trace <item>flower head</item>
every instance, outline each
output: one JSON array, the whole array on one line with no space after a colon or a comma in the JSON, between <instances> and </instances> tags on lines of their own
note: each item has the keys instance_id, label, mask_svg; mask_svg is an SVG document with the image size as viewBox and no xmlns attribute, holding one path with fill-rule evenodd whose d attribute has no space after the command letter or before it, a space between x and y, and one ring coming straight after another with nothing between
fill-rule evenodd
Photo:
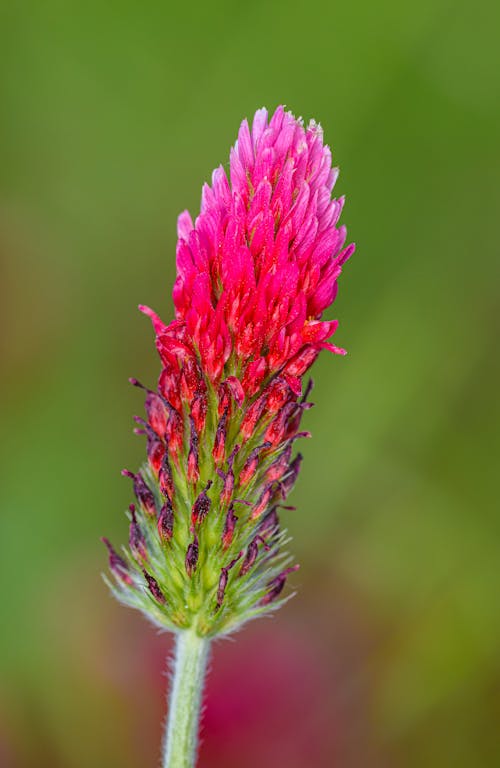
<instances>
[{"instance_id":1,"label":"flower head","mask_svg":"<svg viewBox=\"0 0 500 768\"><path fill-rule=\"evenodd\" d=\"M130 473L138 504L130 510L130 543L122 559L110 547L110 568L115 579L114 592L127 604L140 608L162 625L174 629L194 626L198 634L212 636L229 632L248 619L280 604L287 577L296 568L283 550L287 533L280 528L279 509L296 480L302 456L292 457L294 440L309 433L299 432L301 416L308 407L309 386L302 396L302 379L322 349L344 353L329 341L338 324L321 316L334 300L341 268L355 246L345 247L346 229L337 225L344 200L330 198L337 175L319 126L312 121L307 128L280 106L269 120L265 109L256 112L251 129L245 119L231 153L229 180L222 166L214 172L211 185L203 188L200 214L194 223L186 211L178 220L177 273L173 294L176 317L168 326L148 307L140 307L152 320L162 367L156 391L146 390L146 419L136 419L147 439L148 463L139 474Z\"/></svg>"}]
</instances>

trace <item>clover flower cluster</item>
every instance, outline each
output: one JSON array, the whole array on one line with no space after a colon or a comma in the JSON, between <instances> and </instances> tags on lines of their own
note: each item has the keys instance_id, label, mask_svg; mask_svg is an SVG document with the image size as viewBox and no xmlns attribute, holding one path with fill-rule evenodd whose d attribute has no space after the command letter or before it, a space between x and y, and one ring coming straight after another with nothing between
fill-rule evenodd
<instances>
[{"instance_id":1,"label":"clover flower cluster","mask_svg":"<svg viewBox=\"0 0 500 768\"><path fill-rule=\"evenodd\" d=\"M137 430L147 438L147 464L137 473L123 471L132 480L136 501L129 509L129 545L118 555L107 539L113 593L123 602L141 610L161 626L176 631L191 627L202 637L225 635L251 618L281 605L287 576L298 567L286 552L287 535L280 525L280 511L297 478L302 456L293 452L296 439L309 435L300 429L301 416L309 407L310 384L303 390L303 378L323 348L342 355L344 351L329 341L337 326L336 320L321 320L322 314L334 301L342 266L354 250L353 244L345 248L346 230L338 224L344 199L331 199L337 173L319 126L312 121L307 128L280 106L269 120L265 108L256 112L251 129L245 120L230 155L229 178L222 166L215 170L211 184L203 187L200 213L194 223L186 211L178 220L177 273L173 292L175 319L167 326L149 307L140 307L152 320L162 367L156 390L145 389L135 378L130 381L145 390L146 419L136 417Z\"/></svg>"}]
</instances>

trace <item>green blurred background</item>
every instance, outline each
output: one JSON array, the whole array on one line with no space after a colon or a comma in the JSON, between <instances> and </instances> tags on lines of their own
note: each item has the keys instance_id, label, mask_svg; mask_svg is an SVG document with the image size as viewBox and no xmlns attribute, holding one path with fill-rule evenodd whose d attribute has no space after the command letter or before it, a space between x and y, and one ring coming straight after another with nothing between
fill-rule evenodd
<instances>
[{"instance_id":1,"label":"green blurred background","mask_svg":"<svg viewBox=\"0 0 500 768\"><path fill-rule=\"evenodd\" d=\"M0 764L3 768L139 768L157 765L169 640L111 600L100 578L106 559L99 537L104 533L124 542L130 487L118 470L139 465L145 445L131 433L131 416L142 409L141 395L127 384L129 374L153 383L159 370L150 325L135 309L143 301L170 318L177 213L198 208L201 184L227 156L241 119L263 105L287 104L296 114L319 119L342 172L336 189L348 197L343 220L359 250L345 269L333 314L341 323L335 340L351 353L344 360L324 354L315 369L315 407L305 418L314 438L302 447L306 459L287 521L302 568L293 581L300 594L272 621L260 621L214 651L200 764L209 768L356 768L487 767L500 765L499 557L500 527L497 511L499 269L498 265L499 149L498 5L446 0L306 3L35 2L4 2L0 11L1 504L0 535Z\"/></svg>"}]
</instances>

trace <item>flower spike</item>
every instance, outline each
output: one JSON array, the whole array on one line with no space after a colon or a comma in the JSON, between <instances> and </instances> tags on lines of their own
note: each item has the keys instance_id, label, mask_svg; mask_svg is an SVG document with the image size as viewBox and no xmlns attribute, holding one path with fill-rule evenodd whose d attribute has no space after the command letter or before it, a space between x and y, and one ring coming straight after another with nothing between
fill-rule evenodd
<instances>
[{"instance_id":1,"label":"flower spike","mask_svg":"<svg viewBox=\"0 0 500 768\"><path fill-rule=\"evenodd\" d=\"M302 456L294 452L295 440L310 434L300 430L301 419L308 407L312 383L303 379L322 350L344 354L331 340L337 329L337 321L322 317L335 299L339 275L355 247L345 245L346 229L338 223L344 200L331 197L337 175L319 125L313 121L306 126L281 106L270 117L265 109L258 110L251 125L244 120L230 155L229 175L221 165L203 188L200 213L194 222L186 211L179 216L176 255L177 272L173 292L175 319L167 325L146 305L139 308L152 322L161 369L156 389L149 389L133 378L129 381L145 393L145 418L137 418L137 432L146 436L147 461L138 473L123 471L132 481L137 502L129 511L129 544L121 558L106 540L113 590L122 602L142 610L159 625L177 632L188 629L201 639L230 634L248 620L281 606L287 578L298 568L284 551L286 533L280 526L278 511L297 480Z\"/></svg>"}]
</instances>

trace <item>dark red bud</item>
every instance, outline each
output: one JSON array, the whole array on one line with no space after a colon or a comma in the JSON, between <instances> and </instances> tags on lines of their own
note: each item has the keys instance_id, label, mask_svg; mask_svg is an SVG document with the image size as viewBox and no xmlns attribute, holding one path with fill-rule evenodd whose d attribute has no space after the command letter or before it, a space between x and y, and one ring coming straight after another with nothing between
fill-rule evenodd
<instances>
[{"instance_id":1,"label":"dark red bud","mask_svg":"<svg viewBox=\"0 0 500 768\"><path fill-rule=\"evenodd\" d=\"M319 353L319 350L310 345L306 345L300 351L292 360L288 362L284 369L284 372L292 376L300 377L309 369L316 359Z\"/></svg>"},{"instance_id":2,"label":"dark red bud","mask_svg":"<svg viewBox=\"0 0 500 768\"><path fill-rule=\"evenodd\" d=\"M302 383L300 377L296 376L287 373L283 373L284 377L294 395L298 398L302 392Z\"/></svg>"},{"instance_id":3,"label":"dark red bud","mask_svg":"<svg viewBox=\"0 0 500 768\"><path fill-rule=\"evenodd\" d=\"M241 447L238 443L237 445L234 446L233 450L228 458L228 467L232 469L234 461L235 458L239 451L240 451Z\"/></svg>"},{"instance_id":4,"label":"dark red bud","mask_svg":"<svg viewBox=\"0 0 500 768\"><path fill-rule=\"evenodd\" d=\"M184 428L182 418L178 411L173 408L169 408L169 416L166 429L165 441L169 451L175 461L178 461L178 456L183 446L183 440Z\"/></svg>"},{"instance_id":5,"label":"dark red bud","mask_svg":"<svg viewBox=\"0 0 500 768\"><path fill-rule=\"evenodd\" d=\"M266 358L260 357L248 364L242 379L242 385L245 392L248 397L253 397L258 391L266 374L267 368Z\"/></svg>"},{"instance_id":6,"label":"dark red bud","mask_svg":"<svg viewBox=\"0 0 500 768\"><path fill-rule=\"evenodd\" d=\"M220 499L222 505L228 504L231 500L234 489L235 478L232 469L229 469L224 478L224 483L223 488Z\"/></svg>"},{"instance_id":7,"label":"dark red bud","mask_svg":"<svg viewBox=\"0 0 500 768\"><path fill-rule=\"evenodd\" d=\"M233 376L229 376L226 380L226 384L227 384L229 388L233 398L239 408L243 404L245 397L245 393L241 383L237 377Z\"/></svg>"},{"instance_id":8,"label":"dark red bud","mask_svg":"<svg viewBox=\"0 0 500 768\"><path fill-rule=\"evenodd\" d=\"M167 602L160 588L158 583L154 577L149 574L146 570L143 570L143 574L146 580L149 590L151 594L157 602L163 605Z\"/></svg>"},{"instance_id":9,"label":"dark red bud","mask_svg":"<svg viewBox=\"0 0 500 768\"><path fill-rule=\"evenodd\" d=\"M229 564L228 566L222 568L221 571L217 593L217 602L216 611L220 608L223 602L226 588L229 576L228 577L229 572L242 556L243 552L240 552Z\"/></svg>"},{"instance_id":10,"label":"dark red bud","mask_svg":"<svg viewBox=\"0 0 500 768\"><path fill-rule=\"evenodd\" d=\"M175 365L171 365L163 369L159 377L158 388L160 395L174 408L178 411L181 411L182 407L179 391L179 379L178 364Z\"/></svg>"},{"instance_id":11,"label":"dark red bud","mask_svg":"<svg viewBox=\"0 0 500 768\"><path fill-rule=\"evenodd\" d=\"M276 377L267 389L268 398L266 408L270 413L276 413L283 407L290 397L290 387L286 381L280 377Z\"/></svg>"},{"instance_id":12,"label":"dark red bud","mask_svg":"<svg viewBox=\"0 0 500 768\"><path fill-rule=\"evenodd\" d=\"M198 538L195 533L192 543L188 545L185 561L185 565L186 571L189 577L193 577L192 576L196 569L198 561L199 547Z\"/></svg>"},{"instance_id":13,"label":"dark red bud","mask_svg":"<svg viewBox=\"0 0 500 768\"><path fill-rule=\"evenodd\" d=\"M149 463L155 474L158 474L165 452L165 447L163 442L151 426L142 419L136 416L135 415L134 420L139 423L144 425L145 429L143 430L133 430L138 434L146 434L147 438L147 451Z\"/></svg>"},{"instance_id":14,"label":"dark red bud","mask_svg":"<svg viewBox=\"0 0 500 768\"><path fill-rule=\"evenodd\" d=\"M161 509L157 524L159 536L162 541L166 542L171 540L173 535L174 521L174 513L172 505L168 499Z\"/></svg>"},{"instance_id":15,"label":"dark red bud","mask_svg":"<svg viewBox=\"0 0 500 768\"><path fill-rule=\"evenodd\" d=\"M121 475L129 477L134 480L134 492L139 502L146 513L156 517L156 505L154 495L144 481L140 473L135 474L127 470L123 470Z\"/></svg>"},{"instance_id":16,"label":"dark red bud","mask_svg":"<svg viewBox=\"0 0 500 768\"><path fill-rule=\"evenodd\" d=\"M148 435L147 444L148 461L155 474L158 475L165 453L165 447L163 443L160 439L151 440Z\"/></svg>"},{"instance_id":17,"label":"dark red bud","mask_svg":"<svg viewBox=\"0 0 500 768\"><path fill-rule=\"evenodd\" d=\"M239 576L241 577L245 575L252 567L257 559L258 553L258 543L257 539L253 539L248 546L247 549L244 560L240 569Z\"/></svg>"},{"instance_id":18,"label":"dark red bud","mask_svg":"<svg viewBox=\"0 0 500 768\"><path fill-rule=\"evenodd\" d=\"M225 381L219 385L217 392L218 402L218 414L219 418L222 417L225 412L229 412L231 408L231 402L232 400L231 391Z\"/></svg>"},{"instance_id":19,"label":"dark red bud","mask_svg":"<svg viewBox=\"0 0 500 768\"><path fill-rule=\"evenodd\" d=\"M259 527L259 535L265 539L270 537L279 531L279 519L277 511L277 507L275 505L270 511L263 519Z\"/></svg>"},{"instance_id":20,"label":"dark red bud","mask_svg":"<svg viewBox=\"0 0 500 768\"><path fill-rule=\"evenodd\" d=\"M116 577L129 586L133 586L133 580L130 575L128 567L126 563L116 552L108 539L104 537L101 540L107 547L109 554L109 567L111 571Z\"/></svg>"},{"instance_id":21,"label":"dark red bud","mask_svg":"<svg viewBox=\"0 0 500 768\"><path fill-rule=\"evenodd\" d=\"M145 403L146 412L148 417L148 421L152 428L161 439L165 437L167 425L167 410L165 405L160 396L153 392L148 392Z\"/></svg>"},{"instance_id":22,"label":"dark red bud","mask_svg":"<svg viewBox=\"0 0 500 768\"><path fill-rule=\"evenodd\" d=\"M239 482L242 487L246 486L254 476L258 465L258 450L256 453L254 449L246 461L240 473Z\"/></svg>"},{"instance_id":23,"label":"dark red bud","mask_svg":"<svg viewBox=\"0 0 500 768\"><path fill-rule=\"evenodd\" d=\"M290 415L289 413L289 418L285 426L284 432L281 439L285 440L290 439L296 439L296 433L300 426L300 423L305 406L298 406ZM303 437L306 433L302 433Z\"/></svg>"},{"instance_id":24,"label":"dark red bud","mask_svg":"<svg viewBox=\"0 0 500 768\"><path fill-rule=\"evenodd\" d=\"M265 442L251 451L240 473L239 482L242 487L246 486L254 476L258 467L261 453L271 446L271 442Z\"/></svg>"},{"instance_id":25,"label":"dark red bud","mask_svg":"<svg viewBox=\"0 0 500 768\"><path fill-rule=\"evenodd\" d=\"M265 433L265 439L275 446L279 444L284 439L286 434L287 422L295 407L295 403L287 403L277 415L268 427Z\"/></svg>"},{"instance_id":26,"label":"dark red bud","mask_svg":"<svg viewBox=\"0 0 500 768\"><path fill-rule=\"evenodd\" d=\"M199 495L194 503L192 508L191 519L193 529L196 524L201 524L206 517L209 511L211 503L211 500L207 494L207 492L212 485L212 481L210 480L203 491Z\"/></svg>"},{"instance_id":27,"label":"dark red bud","mask_svg":"<svg viewBox=\"0 0 500 768\"><path fill-rule=\"evenodd\" d=\"M285 585L287 577L290 573L298 570L300 566L296 565L285 570L269 583L270 591L264 595L260 602L261 605L267 605L272 603L279 597Z\"/></svg>"},{"instance_id":28,"label":"dark red bud","mask_svg":"<svg viewBox=\"0 0 500 768\"><path fill-rule=\"evenodd\" d=\"M291 444L287 446L284 451L278 457L268 468L266 472L266 477L269 482L273 482L281 479L284 474L288 469L289 465L292 448Z\"/></svg>"},{"instance_id":29,"label":"dark red bud","mask_svg":"<svg viewBox=\"0 0 500 768\"><path fill-rule=\"evenodd\" d=\"M251 513L250 519L254 520L258 518L266 509L271 498L272 492L272 486L267 486L261 495L260 499L254 507Z\"/></svg>"},{"instance_id":30,"label":"dark red bud","mask_svg":"<svg viewBox=\"0 0 500 768\"><path fill-rule=\"evenodd\" d=\"M229 412L227 407L219 421L216 433L212 455L216 465L221 464L225 459L226 425L227 427L228 414Z\"/></svg>"},{"instance_id":31,"label":"dark red bud","mask_svg":"<svg viewBox=\"0 0 500 768\"><path fill-rule=\"evenodd\" d=\"M135 558L139 560L147 559L146 543L140 527L137 521L136 513L134 504L130 504L129 508L131 515L131 519L129 527L129 543L130 549Z\"/></svg>"},{"instance_id":32,"label":"dark red bud","mask_svg":"<svg viewBox=\"0 0 500 768\"><path fill-rule=\"evenodd\" d=\"M191 415L198 434L201 434L205 426L206 422L207 409L208 407L206 394L200 392L195 397L191 406Z\"/></svg>"},{"instance_id":33,"label":"dark red bud","mask_svg":"<svg viewBox=\"0 0 500 768\"><path fill-rule=\"evenodd\" d=\"M194 357L189 356L185 360L181 374L181 392L183 399L187 402L191 402L194 398L195 395L200 388L201 380L201 374L197 363Z\"/></svg>"},{"instance_id":34,"label":"dark red bud","mask_svg":"<svg viewBox=\"0 0 500 768\"><path fill-rule=\"evenodd\" d=\"M261 416L266 404L266 398L263 394L250 406L241 424L240 431L245 440L248 440L254 433L256 425Z\"/></svg>"},{"instance_id":35,"label":"dark red bud","mask_svg":"<svg viewBox=\"0 0 500 768\"><path fill-rule=\"evenodd\" d=\"M192 417L191 419L190 449L189 451L188 460L187 475L189 482L194 483L199 479L199 465L198 442L198 436Z\"/></svg>"},{"instance_id":36,"label":"dark red bud","mask_svg":"<svg viewBox=\"0 0 500 768\"><path fill-rule=\"evenodd\" d=\"M234 513L234 508L231 503L227 512L224 527L222 538L223 549L225 550L229 547L232 542L236 523L238 520L237 516Z\"/></svg>"},{"instance_id":37,"label":"dark red bud","mask_svg":"<svg viewBox=\"0 0 500 768\"><path fill-rule=\"evenodd\" d=\"M174 486L172 474L167 452L165 453L162 462L159 473L159 483L162 494L166 495L173 502L174 490Z\"/></svg>"},{"instance_id":38,"label":"dark red bud","mask_svg":"<svg viewBox=\"0 0 500 768\"><path fill-rule=\"evenodd\" d=\"M217 609L220 608L223 602L226 588L228 580L228 572L226 568L222 568L219 580L218 588L217 593Z\"/></svg>"},{"instance_id":39,"label":"dark red bud","mask_svg":"<svg viewBox=\"0 0 500 768\"><path fill-rule=\"evenodd\" d=\"M303 457L299 452L291 463L290 463L288 471L281 482L282 491L284 499L289 494L293 487L295 483L299 473L301 464Z\"/></svg>"}]
</instances>

